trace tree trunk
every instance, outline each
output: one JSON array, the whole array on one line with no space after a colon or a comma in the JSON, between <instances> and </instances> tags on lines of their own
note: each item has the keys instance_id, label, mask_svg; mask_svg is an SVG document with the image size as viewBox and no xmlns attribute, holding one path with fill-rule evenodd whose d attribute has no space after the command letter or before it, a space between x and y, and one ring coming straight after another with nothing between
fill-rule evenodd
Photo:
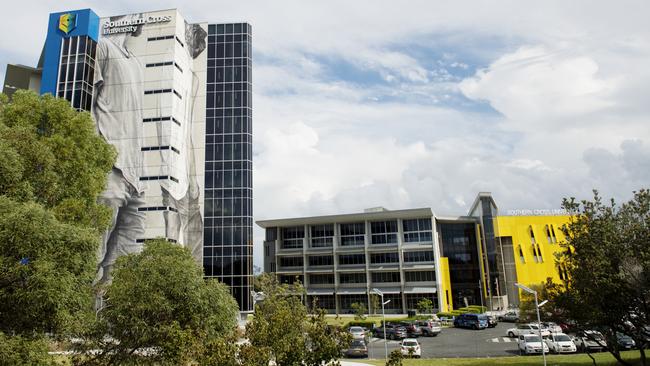
<instances>
[{"instance_id":1,"label":"tree trunk","mask_svg":"<svg viewBox=\"0 0 650 366\"><path fill-rule=\"evenodd\" d=\"M613 350L609 350L609 353L613 355L615 359L619 362L619 364L626 366L631 366L631 364L630 363L625 361L621 358L620 351L615 350L611 349ZM595 360L594 363L595 365Z\"/></svg>"}]
</instances>

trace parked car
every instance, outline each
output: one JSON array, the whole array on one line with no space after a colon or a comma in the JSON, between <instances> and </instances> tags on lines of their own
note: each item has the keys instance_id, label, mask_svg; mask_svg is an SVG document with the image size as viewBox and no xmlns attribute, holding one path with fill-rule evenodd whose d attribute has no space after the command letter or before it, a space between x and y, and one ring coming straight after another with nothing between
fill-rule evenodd
<instances>
[{"instance_id":1,"label":"parked car","mask_svg":"<svg viewBox=\"0 0 650 366\"><path fill-rule=\"evenodd\" d=\"M363 327L357 326L351 326L348 330L348 332L352 335L353 339L358 339L367 340L367 334Z\"/></svg>"},{"instance_id":2,"label":"parked car","mask_svg":"<svg viewBox=\"0 0 650 366\"><path fill-rule=\"evenodd\" d=\"M538 325L533 323L528 324L520 324L513 328L508 329L506 333L509 337L513 338L517 337L517 339L520 335L531 334L539 335L540 330ZM541 332L543 338L549 337L550 333L547 329L542 329Z\"/></svg>"},{"instance_id":3,"label":"parked car","mask_svg":"<svg viewBox=\"0 0 650 366\"><path fill-rule=\"evenodd\" d=\"M420 328L416 323L415 321L402 321L404 322L399 322L398 325L405 327L407 331L407 337L412 338L417 338L422 335L422 332Z\"/></svg>"},{"instance_id":4,"label":"parked car","mask_svg":"<svg viewBox=\"0 0 650 366\"><path fill-rule=\"evenodd\" d=\"M362 339L354 339L351 343L349 347L344 353L346 357L368 357L368 348L366 342Z\"/></svg>"},{"instance_id":5,"label":"parked car","mask_svg":"<svg viewBox=\"0 0 650 366\"><path fill-rule=\"evenodd\" d=\"M518 312L514 311L509 311L504 314L499 316L497 319L502 322L511 322L515 323L519 321L519 316Z\"/></svg>"},{"instance_id":6,"label":"parked car","mask_svg":"<svg viewBox=\"0 0 650 366\"><path fill-rule=\"evenodd\" d=\"M518 337L518 345L519 351L521 355L536 354L541 354L543 349L543 353L548 353L548 347L545 343L541 341L539 335L529 334L523 334Z\"/></svg>"},{"instance_id":7,"label":"parked car","mask_svg":"<svg viewBox=\"0 0 650 366\"><path fill-rule=\"evenodd\" d=\"M551 333L563 333L563 329L556 323L552 322L542 322L542 329L546 329Z\"/></svg>"},{"instance_id":8,"label":"parked car","mask_svg":"<svg viewBox=\"0 0 650 366\"><path fill-rule=\"evenodd\" d=\"M620 349L628 349L626 350L632 349L636 346L636 342L629 336L619 332L616 333L616 338L618 345Z\"/></svg>"},{"instance_id":9,"label":"parked car","mask_svg":"<svg viewBox=\"0 0 650 366\"><path fill-rule=\"evenodd\" d=\"M410 356L418 358L422 357L421 356L421 348L417 340L413 338L407 338L402 341L400 349L402 356Z\"/></svg>"},{"instance_id":10,"label":"parked car","mask_svg":"<svg viewBox=\"0 0 650 366\"><path fill-rule=\"evenodd\" d=\"M498 322L496 317L491 315L489 315L487 316L488 320L488 326L489 328L493 328L497 326Z\"/></svg>"},{"instance_id":11,"label":"parked car","mask_svg":"<svg viewBox=\"0 0 650 366\"><path fill-rule=\"evenodd\" d=\"M579 333L573 339L573 341L579 351L583 352L587 351L591 352L596 351L602 351L606 348L607 344L604 337L600 332L591 330L587 330Z\"/></svg>"},{"instance_id":12,"label":"parked car","mask_svg":"<svg viewBox=\"0 0 650 366\"><path fill-rule=\"evenodd\" d=\"M577 347L569 336L563 333L552 333L545 341L551 352L556 353L573 353L577 351Z\"/></svg>"},{"instance_id":13,"label":"parked car","mask_svg":"<svg viewBox=\"0 0 650 366\"><path fill-rule=\"evenodd\" d=\"M441 333L442 329L440 322L428 320L424 321L418 321L415 323L419 326L423 336L432 336L434 337Z\"/></svg>"},{"instance_id":14,"label":"parked car","mask_svg":"<svg viewBox=\"0 0 650 366\"><path fill-rule=\"evenodd\" d=\"M401 326L394 324L389 323L385 325L386 332L385 333L387 339L402 339L407 338L407 329ZM384 337L384 327L375 328L374 333L375 337L380 338Z\"/></svg>"},{"instance_id":15,"label":"parked car","mask_svg":"<svg viewBox=\"0 0 650 366\"><path fill-rule=\"evenodd\" d=\"M455 317L454 322L455 327L475 329L475 330L484 329L488 327L488 320L486 315L480 314L466 313Z\"/></svg>"}]
</instances>

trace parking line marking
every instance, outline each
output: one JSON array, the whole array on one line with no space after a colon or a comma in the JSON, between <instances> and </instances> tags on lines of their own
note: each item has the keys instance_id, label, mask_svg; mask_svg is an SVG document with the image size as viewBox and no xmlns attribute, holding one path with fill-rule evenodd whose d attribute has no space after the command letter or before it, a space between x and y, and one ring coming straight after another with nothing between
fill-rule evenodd
<instances>
[{"instance_id":1,"label":"parking line marking","mask_svg":"<svg viewBox=\"0 0 650 366\"><path fill-rule=\"evenodd\" d=\"M503 341L506 343L508 343L512 341L510 338L504 337L503 336Z\"/></svg>"},{"instance_id":2,"label":"parking line marking","mask_svg":"<svg viewBox=\"0 0 650 366\"><path fill-rule=\"evenodd\" d=\"M493 342L496 343L500 342L499 341L499 339L498 338L494 338L490 340Z\"/></svg>"}]
</instances>

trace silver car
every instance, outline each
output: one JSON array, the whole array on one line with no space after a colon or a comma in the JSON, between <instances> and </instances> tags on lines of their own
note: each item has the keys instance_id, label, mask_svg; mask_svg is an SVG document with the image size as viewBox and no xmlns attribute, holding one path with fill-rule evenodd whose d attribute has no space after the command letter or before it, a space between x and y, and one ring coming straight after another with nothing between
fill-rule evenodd
<instances>
[{"instance_id":1,"label":"silver car","mask_svg":"<svg viewBox=\"0 0 650 366\"><path fill-rule=\"evenodd\" d=\"M362 327L358 326L353 326L348 329L348 330L351 335L352 335L353 339L360 339L365 341L367 337L365 330Z\"/></svg>"}]
</instances>

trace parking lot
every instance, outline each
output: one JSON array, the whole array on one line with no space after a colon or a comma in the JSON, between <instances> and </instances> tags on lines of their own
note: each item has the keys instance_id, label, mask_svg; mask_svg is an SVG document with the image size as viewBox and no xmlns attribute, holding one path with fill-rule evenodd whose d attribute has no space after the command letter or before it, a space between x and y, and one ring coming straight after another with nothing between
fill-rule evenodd
<instances>
[{"instance_id":1,"label":"parking lot","mask_svg":"<svg viewBox=\"0 0 650 366\"><path fill-rule=\"evenodd\" d=\"M500 323L494 328L490 328L482 330L473 330L457 328L443 328L443 331L436 337L419 337L418 340L421 345L422 353L422 358L455 358L511 356L518 355L518 349L516 339L507 337L506 333L508 329L513 327L514 323ZM384 339L371 337L369 343L369 358L384 358ZM401 341L396 341L388 340L388 352L398 348Z\"/></svg>"}]
</instances>

